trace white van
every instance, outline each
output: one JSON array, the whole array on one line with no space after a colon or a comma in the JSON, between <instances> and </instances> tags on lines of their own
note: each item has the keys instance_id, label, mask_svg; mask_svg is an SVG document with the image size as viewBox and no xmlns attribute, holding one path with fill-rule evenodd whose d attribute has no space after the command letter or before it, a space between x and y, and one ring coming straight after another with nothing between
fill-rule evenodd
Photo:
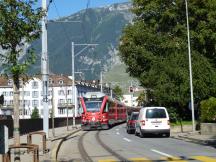
<instances>
[{"instance_id":1,"label":"white van","mask_svg":"<svg viewBox=\"0 0 216 162\"><path fill-rule=\"evenodd\" d=\"M135 128L135 135L140 135L140 137L142 137L146 134L148 133L159 134L165 134L168 138L170 135L170 127L169 116L167 111L165 107L145 107L140 109L138 120L136 121Z\"/></svg>"}]
</instances>

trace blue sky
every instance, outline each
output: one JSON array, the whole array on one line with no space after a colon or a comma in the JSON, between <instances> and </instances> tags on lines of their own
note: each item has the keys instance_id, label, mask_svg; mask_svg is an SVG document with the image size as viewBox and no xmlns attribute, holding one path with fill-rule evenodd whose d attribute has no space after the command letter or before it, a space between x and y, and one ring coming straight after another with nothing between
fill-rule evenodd
<instances>
[{"instance_id":1,"label":"blue sky","mask_svg":"<svg viewBox=\"0 0 216 162\"><path fill-rule=\"evenodd\" d=\"M86 9L88 2L89 2L88 8L93 8L103 6L110 4L117 3L125 2L129 2L131 0L53 0L53 1L50 5L48 13L48 19L55 19L60 17L58 16L64 17L62 16L67 16L74 13L79 11L83 9ZM47 2L48 4L50 0L47 0ZM43 0L39 0L40 3ZM57 12L56 10L57 7Z\"/></svg>"}]
</instances>

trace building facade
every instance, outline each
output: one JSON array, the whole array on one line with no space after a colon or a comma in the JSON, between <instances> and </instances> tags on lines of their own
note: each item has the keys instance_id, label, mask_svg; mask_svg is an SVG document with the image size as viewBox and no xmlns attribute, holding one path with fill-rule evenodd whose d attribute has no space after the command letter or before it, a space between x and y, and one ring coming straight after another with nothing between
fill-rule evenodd
<instances>
[{"instance_id":1,"label":"building facade","mask_svg":"<svg viewBox=\"0 0 216 162\"><path fill-rule=\"evenodd\" d=\"M50 75L49 78L48 101L48 105L50 114L51 117L53 111L54 117L67 117L65 116L72 117L75 113L75 116L79 116L82 111L80 107L79 101L79 97L83 96L86 92L93 91L99 91L100 87L93 82L87 82L75 81L75 93L73 96L72 89L72 80L70 77L63 75ZM43 104L42 100L43 98L42 85L42 81L41 76L36 76L31 78L24 81L20 80L20 100L19 104L20 108L20 118L30 118L34 108L38 108L40 117L43 117ZM1 113L9 115L9 111L13 114L13 87L12 89L13 82L11 78L0 77L0 95L4 95L4 103L1 109Z\"/></svg>"}]
</instances>

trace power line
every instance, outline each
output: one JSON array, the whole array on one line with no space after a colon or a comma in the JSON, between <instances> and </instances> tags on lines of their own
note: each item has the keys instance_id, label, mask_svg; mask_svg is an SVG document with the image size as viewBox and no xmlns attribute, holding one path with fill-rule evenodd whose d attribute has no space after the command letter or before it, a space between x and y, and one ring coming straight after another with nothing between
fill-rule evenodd
<instances>
[{"instance_id":1,"label":"power line","mask_svg":"<svg viewBox=\"0 0 216 162\"><path fill-rule=\"evenodd\" d=\"M63 28L64 38L65 36L66 40L69 40L66 42L70 42L71 41L69 37L66 32L66 27L65 29L64 25L61 25L62 30ZM54 6L58 17L60 20L61 17L55 2L54 1Z\"/></svg>"},{"instance_id":2,"label":"power line","mask_svg":"<svg viewBox=\"0 0 216 162\"><path fill-rule=\"evenodd\" d=\"M85 20L87 13L90 3L90 0L87 1L87 2L85 11L82 17L82 21L81 26L83 33L82 31L85 42L87 42L87 36L84 23L85 21Z\"/></svg>"},{"instance_id":3,"label":"power line","mask_svg":"<svg viewBox=\"0 0 216 162\"><path fill-rule=\"evenodd\" d=\"M47 12L48 12L50 5L53 1L54 0L50 0L47 6Z\"/></svg>"}]
</instances>

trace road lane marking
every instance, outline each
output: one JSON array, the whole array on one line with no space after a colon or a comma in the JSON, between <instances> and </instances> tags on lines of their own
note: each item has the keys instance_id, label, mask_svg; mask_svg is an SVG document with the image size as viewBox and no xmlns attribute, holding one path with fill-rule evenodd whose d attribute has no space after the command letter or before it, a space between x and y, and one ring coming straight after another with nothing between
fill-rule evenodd
<instances>
[{"instance_id":1,"label":"road lane marking","mask_svg":"<svg viewBox=\"0 0 216 162\"><path fill-rule=\"evenodd\" d=\"M127 138L123 138L125 141L130 142L131 142L131 140Z\"/></svg>"},{"instance_id":2,"label":"road lane marking","mask_svg":"<svg viewBox=\"0 0 216 162\"><path fill-rule=\"evenodd\" d=\"M163 157L165 158L161 158L161 160L171 162L188 162L178 157Z\"/></svg>"},{"instance_id":3,"label":"road lane marking","mask_svg":"<svg viewBox=\"0 0 216 162\"><path fill-rule=\"evenodd\" d=\"M107 159L103 160L98 160L98 162L117 162L117 160L110 159Z\"/></svg>"},{"instance_id":4,"label":"road lane marking","mask_svg":"<svg viewBox=\"0 0 216 162\"><path fill-rule=\"evenodd\" d=\"M155 152L164 156L169 157L173 157L173 156L159 151L154 149L151 149L151 151Z\"/></svg>"},{"instance_id":5,"label":"road lane marking","mask_svg":"<svg viewBox=\"0 0 216 162\"><path fill-rule=\"evenodd\" d=\"M118 135L121 133L117 132L115 133Z\"/></svg>"},{"instance_id":6,"label":"road lane marking","mask_svg":"<svg viewBox=\"0 0 216 162\"><path fill-rule=\"evenodd\" d=\"M216 158L212 158L204 156L192 156L192 158L203 162L216 162Z\"/></svg>"},{"instance_id":7,"label":"road lane marking","mask_svg":"<svg viewBox=\"0 0 216 162\"><path fill-rule=\"evenodd\" d=\"M127 160L134 162L151 162L153 161L146 158L130 158Z\"/></svg>"}]
</instances>

